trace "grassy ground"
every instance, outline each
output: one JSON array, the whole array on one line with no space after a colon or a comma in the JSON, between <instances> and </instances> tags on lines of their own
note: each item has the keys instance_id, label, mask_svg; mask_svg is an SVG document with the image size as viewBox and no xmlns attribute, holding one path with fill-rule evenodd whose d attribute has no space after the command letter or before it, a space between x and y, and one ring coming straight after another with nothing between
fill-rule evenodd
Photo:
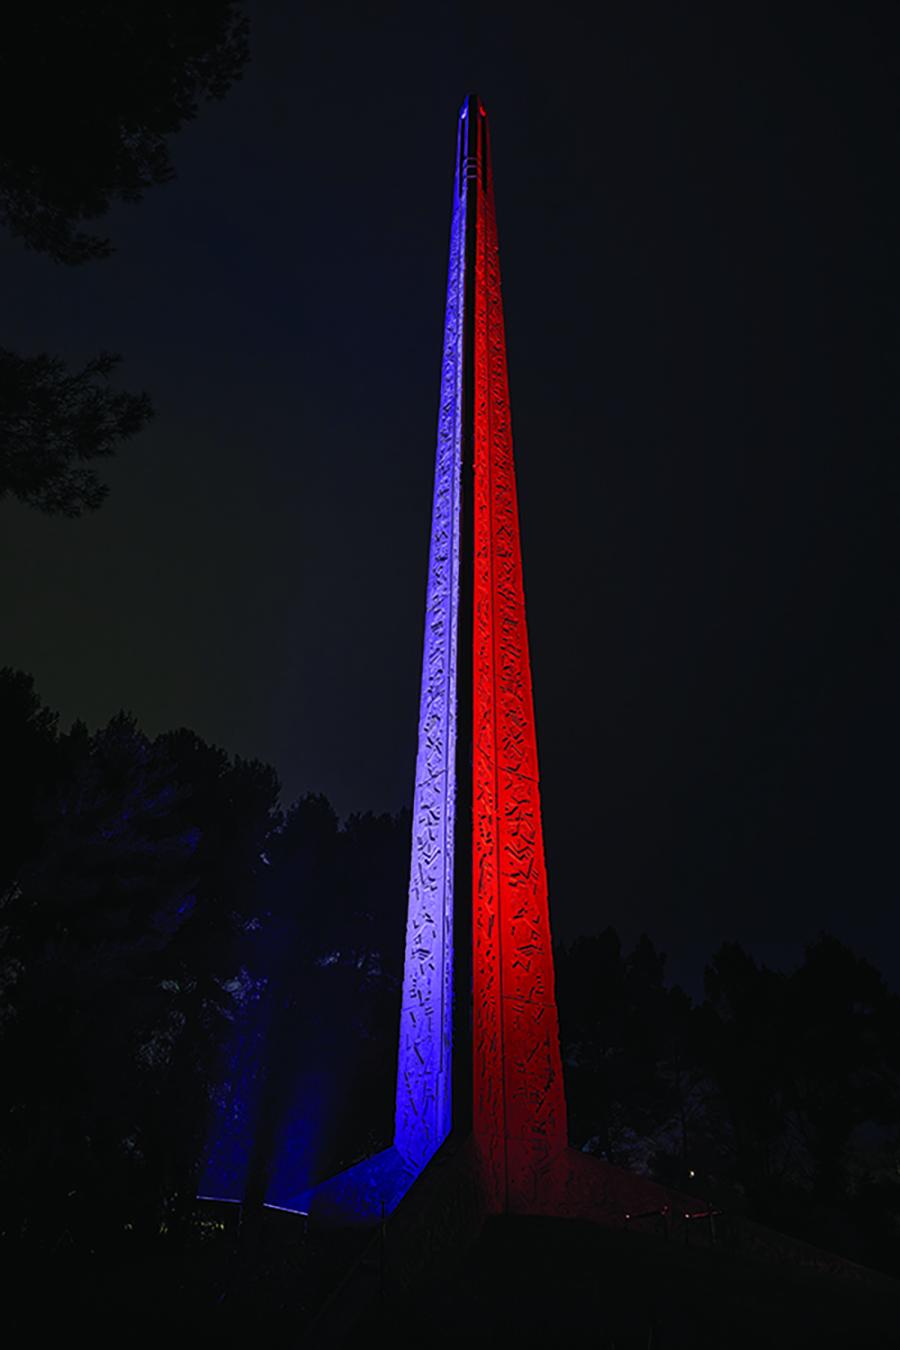
<instances>
[{"instance_id":1,"label":"grassy ground","mask_svg":"<svg viewBox=\"0 0 900 1350\"><path fill-rule=\"evenodd\" d=\"M508 1344L517 1346L588 1345L618 1350L738 1350L743 1347L792 1350L802 1347L845 1347L849 1350L900 1348L900 1284L894 1294L817 1276L788 1265L767 1264L718 1248L687 1247L646 1234L616 1231L583 1222L540 1219L489 1219L479 1239L449 1279L434 1278L429 1288L384 1310L385 1332L402 1317L418 1325L430 1321L429 1346Z\"/></svg>"},{"instance_id":2,"label":"grassy ground","mask_svg":"<svg viewBox=\"0 0 900 1350\"><path fill-rule=\"evenodd\" d=\"M815 1274L790 1265L756 1261L722 1247L700 1248L645 1233L616 1231L575 1220L491 1219L470 1248L449 1252L411 1289L403 1288L386 1249L359 1231L309 1233L298 1217L269 1211L252 1268L238 1258L236 1208L214 1205L200 1211L186 1243L122 1241L93 1252L62 1247L51 1253L2 1251L9 1344L38 1343L50 1334L89 1335L92 1346L190 1342L279 1346L303 1345L310 1322L347 1271L364 1257L367 1293L353 1312L354 1331L328 1340L329 1325L317 1324L316 1343L361 1347L392 1341L436 1347L504 1346L527 1347L590 1346L603 1350L783 1350L844 1347L848 1350L900 1350L900 1293ZM342 1308L340 1291L331 1306Z\"/></svg>"}]
</instances>

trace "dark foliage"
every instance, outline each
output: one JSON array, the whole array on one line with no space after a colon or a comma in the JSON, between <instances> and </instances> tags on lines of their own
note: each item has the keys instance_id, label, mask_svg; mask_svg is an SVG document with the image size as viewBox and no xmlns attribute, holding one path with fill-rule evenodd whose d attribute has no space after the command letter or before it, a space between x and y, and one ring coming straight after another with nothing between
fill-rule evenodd
<instances>
[{"instance_id":1,"label":"dark foliage","mask_svg":"<svg viewBox=\"0 0 900 1350\"><path fill-rule=\"evenodd\" d=\"M46 791L58 772L57 716L42 705L30 675L7 668L0 670L0 740L7 769L0 777L0 893L12 882L20 866L38 851L41 841L41 830L38 818L38 803L41 793Z\"/></svg>"},{"instance_id":2,"label":"dark foliage","mask_svg":"<svg viewBox=\"0 0 900 1350\"><path fill-rule=\"evenodd\" d=\"M723 944L706 970L706 999L696 1008L681 990L664 985L664 960L645 936L626 957L612 929L597 937L580 939L557 955L557 981L572 1139L578 1146L712 1201L864 1262L900 1273L900 1003L872 966L827 934L808 947L804 962L790 973L767 970L736 944Z\"/></svg>"},{"instance_id":3,"label":"dark foliage","mask_svg":"<svg viewBox=\"0 0 900 1350\"><path fill-rule=\"evenodd\" d=\"M149 739L125 713L92 736L80 723L62 736L24 673L0 672L0 724L9 752L3 782L8 822L0 888L0 1017L6 1110L0 1117L0 1184L4 1189L5 1235L52 1251L63 1241L99 1250L122 1240L179 1242L192 1214L214 1097L226 1089L234 1035L249 1018L257 1030L252 1081L241 1084L254 1113L253 1153L245 1199L262 1201L277 1141L300 1101L297 1087L311 1071L326 1079L322 1145L314 1165L326 1171L385 1143L391 1124L393 1059L409 830L408 816L355 816L342 827L324 798L308 797L280 814L277 779L269 766L231 758L185 729Z\"/></svg>"},{"instance_id":4,"label":"dark foliage","mask_svg":"<svg viewBox=\"0 0 900 1350\"><path fill-rule=\"evenodd\" d=\"M45 1240L64 1232L94 1245L126 1230L156 1234L164 1216L171 1230L192 1205L215 1054L240 1001L243 986L235 940L252 899L258 855L276 813L277 781L265 766L233 762L187 735L148 740L124 714L92 737L80 725L56 741L56 775L37 794L36 829L3 903L3 1018L7 1109L0 1130L7 1223L22 1235L39 1227Z\"/></svg>"},{"instance_id":5,"label":"dark foliage","mask_svg":"<svg viewBox=\"0 0 900 1350\"><path fill-rule=\"evenodd\" d=\"M174 176L167 139L195 116L202 100L221 98L240 75L248 56L247 22L239 6L230 0L188 0L184 3L166 3L162 0L34 0L6 8L0 52L0 211L8 228L29 246L69 265L104 256L113 250L110 239L83 231L82 224L104 215L115 201L139 202L145 190Z\"/></svg>"},{"instance_id":6,"label":"dark foliage","mask_svg":"<svg viewBox=\"0 0 900 1350\"><path fill-rule=\"evenodd\" d=\"M250 1029L249 1069L240 1082L251 1120L236 1271L258 1273L268 1262L262 1201L291 1124L315 1105L315 1139L306 1142L310 1183L390 1141L410 817L357 815L341 825L326 798L311 795L280 812L276 775L264 764L233 759L185 729L150 739L123 713L94 735L79 723L63 735L22 673L0 672L5 831L0 912L0 1017L5 1109L0 1118L0 1167L7 1255L63 1263L89 1282L102 1279L103 1261L194 1274L210 1297L228 1262L203 1275L205 1233L220 1241L194 1202L214 1104L235 1087L233 1046ZM900 1004L871 965L825 935L792 973L769 971L735 944L722 946L707 969L705 1000L698 1006L665 979L665 958L645 936L628 953L611 929L557 952L557 984L572 1141L579 1147L881 1269L900 1273ZM294 1254L315 1281L321 1252Z\"/></svg>"},{"instance_id":7,"label":"dark foliage","mask_svg":"<svg viewBox=\"0 0 900 1350\"><path fill-rule=\"evenodd\" d=\"M62 360L44 354L27 358L0 347L0 500L8 494L49 514L74 517L100 506L109 490L87 462L114 454L119 444L139 432L153 414L148 395L114 390L106 383L120 358L103 352L77 373L70 373Z\"/></svg>"},{"instance_id":8,"label":"dark foliage","mask_svg":"<svg viewBox=\"0 0 900 1350\"><path fill-rule=\"evenodd\" d=\"M84 223L102 217L116 201L138 202L148 188L174 177L168 138L195 116L202 101L221 98L240 75L248 58L247 21L239 5L230 0L188 0L184 4L137 0L39 0L6 8L0 50L0 220L30 248L69 265L104 257L113 250L110 239L83 230ZM114 390L105 382L120 358L103 352L74 374L61 359L43 354L25 358L0 347L0 500L8 494L45 512L75 517L100 506L108 491L88 462L107 456L144 427L153 412L147 394Z\"/></svg>"}]
</instances>

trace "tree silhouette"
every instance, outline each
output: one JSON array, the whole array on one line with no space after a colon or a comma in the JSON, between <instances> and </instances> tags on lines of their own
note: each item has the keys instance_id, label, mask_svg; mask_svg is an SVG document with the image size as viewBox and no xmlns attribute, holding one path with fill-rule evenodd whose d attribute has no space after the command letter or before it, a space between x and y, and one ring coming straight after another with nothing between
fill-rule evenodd
<instances>
[{"instance_id":1,"label":"tree silhouette","mask_svg":"<svg viewBox=\"0 0 900 1350\"><path fill-rule=\"evenodd\" d=\"M83 231L82 224L104 215L114 201L138 202L149 187L173 178L167 138L195 116L202 101L221 98L240 75L248 57L247 20L234 0L34 0L6 8L0 63L0 211L8 229L30 247L69 265L109 255L113 248L110 239Z\"/></svg>"},{"instance_id":2,"label":"tree silhouette","mask_svg":"<svg viewBox=\"0 0 900 1350\"><path fill-rule=\"evenodd\" d=\"M706 1067L722 1109L727 1140L726 1153L730 1156L737 1181L762 1206L777 1203L775 1198L797 1167L796 1140L787 1125L789 1082L797 1066L792 1063L790 1007L787 975L760 967L737 943L723 944L705 971L706 1000L697 1013L695 1046L699 1056Z\"/></svg>"},{"instance_id":3,"label":"tree silhouette","mask_svg":"<svg viewBox=\"0 0 900 1350\"><path fill-rule=\"evenodd\" d=\"M825 934L807 948L805 960L790 980L793 1070L789 1086L789 1101L810 1160L812 1191L818 1202L831 1203L844 1195L850 1181L850 1146L855 1131L867 1122L894 1127L900 1125L900 1001L889 993L877 969L832 937Z\"/></svg>"},{"instance_id":4,"label":"tree silhouette","mask_svg":"<svg viewBox=\"0 0 900 1350\"><path fill-rule=\"evenodd\" d=\"M78 724L60 746L60 777L40 806L42 849L22 866L4 907L7 936L4 953L9 1004L4 1050L8 1110L2 1124L3 1157L13 1162L3 1180L12 1227L46 1223L49 1232L107 1226L111 1214L140 1189L147 1145L143 1136L140 1046L149 1041L167 995L152 977L149 964L184 919L191 889L190 861L196 838L170 819L177 788L153 748L128 717L119 717L93 738Z\"/></svg>"},{"instance_id":5,"label":"tree silhouette","mask_svg":"<svg viewBox=\"0 0 900 1350\"><path fill-rule=\"evenodd\" d=\"M757 1218L880 1266L890 1259L900 1266L896 1225L892 1242L872 1250L864 1229L872 1223L862 1196L877 1197L882 1215L900 1213L895 1161L882 1172L879 1158L895 1157L900 1135L900 999L888 991L875 968L832 937L825 934L807 948L803 963L791 972L775 972L762 967L737 944L723 944L705 973L707 998L694 1017L693 1051L709 1082L708 1114L719 1144L718 1176L740 1188ZM868 1149L859 1147L868 1135Z\"/></svg>"},{"instance_id":6,"label":"tree silhouette","mask_svg":"<svg viewBox=\"0 0 900 1350\"><path fill-rule=\"evenodd\" d=\"M115 201L139 202L147 189L174 177L167 139L195 116L202 101L221 98L239 77L248 58L247 19L235 0L185 0L185 4L147 0L35 0L6 8L0 52L0 221L27 246L67 265L106 257L114 250L110 238L85 231L83 225L104 215ZM28 358L0 348L0 499L8 495L47 513L75 517L100 506L108 491L88 462L111 454L144 427L153 411L147 394L111 390L105 382L120 358L104 351L74 374L60 358L42 353Z\"/></svg>"},{"instance_id":7,"label":"tree silhouette","mask_svg":"<svg viewBox=\"0 0 900 1350\"><path fill-rule=\"evenodd\" d=\"M42 704L30 675L7 667L0 670L0 743L4 748L5 772L0 772L0 819L4 823L0 832L0 895L13 880L17 871L41 846L41 831L38 819L38 798L55 776L58 767L57 716Z\"/></svg>"},{"instance_id":8,"label":"tree silhouette","mask_svg":"<svg viewBox=\"0 0 900 1350\"><path fill-rule=\"evenodd\" d=\"M623 955L616 931L608 929L598 936L580 938L557 954L556 973L571 1133L575 1142L611 1162L648 1168L652 1155L671 1148L680 1128L684 1132L688 1109L682 1064L679 1077L672 1072L677 1046L684 1037L689 1003L682 991L664 986L665 958L644 934L629 955Z\"/></svg>"},{"instance_id":9,"label":"tree silhouette","mask_svg":"<svg viewBox=\"0 0 900 1350\"><path fill-rule=\"evenodd\" d=\"M86 462L113 454L120 443L140 431L153 413L148 396L110 389L105 382L120 358L103 352L76 374L69 373L63 361L43 354L28 359L0 347L0 499L9 494L49 514L74 517L100 506L109 490Z\"/></svg>"},{"instance_id":10,"label":"tree silhouette","mask_svg":"<svg viewBox=\"0 0 900 1350\"><path fill-rule=\"evenodd\" d=\"M124 713L93 734L80 723L63 735L24 673L0 671L0 725L5 753L0 775L6 830L0 867L0 1051L4 1067L4 1112L0 1114L0 1184L4 1197L3 1250L98 1270L128 1249L142 1273L146 1262L178 1262L196 1239L198 1171L208 1149L210 1115L230 1095L242 1108L232 1195L242 1194L245 1223L237 1255L251 1303L266 1260L262 1206L271 1183L293 1195L390 1142L409 842L409 816L357 815L342 824L325 797L309 795L280 812L277 777L267 765L230 757L185 728L150 738ZM886 1270L900 1271L900 1002L870 964L827 935L812 943L795 971L771 972L735 943L722 945L708 966L702 1005L665 982L665 958L645 936L627 953L612 930L576 941L557 953L557 990L572 1142L701 1198Z\"/></svg>"},{"instance_id":11,"label":"tree silhouette","mask_svg":"<svg viewBox=\"0 0 900 1350\"><path fill-rule=\"evenodd\" d=\"M120 715L93 736L80 724L52 742L52 765L33 795L34 828L3 899L0 929L0 1013L7 1109L0 1120L0 1159L8 1232L53 1245L65 1231L76 1242L95 1245L124 1230L149 1238L164 1224L172 1241L192 1208L219 1048L249 992L239 945L255 916L261 855L277 814L278 779L266 765L231 759L187 731L148 739L128 716ZM35 744L55 734L55 726L36 704L29 680L7 674L5 726L26 760ZM15 778L19 766L6 760L5 772Z\"/></svg>"}]
</instances>

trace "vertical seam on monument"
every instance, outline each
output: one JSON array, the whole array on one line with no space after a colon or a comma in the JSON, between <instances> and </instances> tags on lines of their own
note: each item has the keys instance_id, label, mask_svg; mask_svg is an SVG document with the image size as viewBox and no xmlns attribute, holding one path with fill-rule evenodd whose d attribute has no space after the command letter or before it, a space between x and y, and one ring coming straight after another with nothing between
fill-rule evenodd
<instances>
[{"instance_id":1,"label":"vertical seam on monument","mask_svg":"<svg viewBox=\"0 0 900 1350\"><path fill-rule=\"evenodd\" d=\"M490 648L491 672L491 706L493 727L494 840L498 991L497 997L502 1129L504 1205L509 1208L509 1165L504 988L504 953L502 911L502 861L500 841L501 796L499 763L500 747L498 713L495 512L493 459L490 332L491 328L491 294L488 279L490 237L488 217L493 203L485 186L487 130L483 118L478 119L483 171L479 178L479 231L478 248L481 254L481 273L483 338L485 355L485 417L483 428L482 461L486 471L488 514Z\"/></svg>"},{"instance_id":2,"label":"vertical seam on monument","mask_svg":"<svg viewBox=\"0 0 900 1350\"><path fill-rule=\"evenodd\" d=\"M466 900L460 904L455 945L460 955L455 982L456 995L460 996L459 1018L454 1027L463 1034L457 1036L454 1052L458 1072L454 1075L462 1096L453 1120L464 1128L472 1125L474 1056L472 1042L475 1026L472 1004L473 989L474 895L473 869L474 837L474 647L473 643L475 562L473 549L475 509L474 442L474 330L476 259L475 255L477 195L474 182L477 171L477 123L473 121L471 97L466 99L461 116L465 124L461 245L461 302L463 315L460 343L461 416L460 563L458 628L462 651L458 685L460 713L457 729L457 788L460 806L456 816L462 830L455 851L457 887Z\"/></svg>"}]
</instances>

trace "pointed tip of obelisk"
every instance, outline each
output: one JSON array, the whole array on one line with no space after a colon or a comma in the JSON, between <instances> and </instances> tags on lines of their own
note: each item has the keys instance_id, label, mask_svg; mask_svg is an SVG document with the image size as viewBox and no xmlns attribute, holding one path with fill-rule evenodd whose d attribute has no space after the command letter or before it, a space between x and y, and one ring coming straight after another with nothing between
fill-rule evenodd
<instances>
[{"instance_id":1,"label":"pointed tip of obelisk","mask_svg":"<svg viewBox=\"0 0 900 1350\"><path fill-rule=\"evenodd\" d=\"M486 118L487 114L483 102L477 93L473 91L467 94L464 98L461 105L459 114L460 120L470 117L482 116Z\"/></svg>"}]
</instances>

